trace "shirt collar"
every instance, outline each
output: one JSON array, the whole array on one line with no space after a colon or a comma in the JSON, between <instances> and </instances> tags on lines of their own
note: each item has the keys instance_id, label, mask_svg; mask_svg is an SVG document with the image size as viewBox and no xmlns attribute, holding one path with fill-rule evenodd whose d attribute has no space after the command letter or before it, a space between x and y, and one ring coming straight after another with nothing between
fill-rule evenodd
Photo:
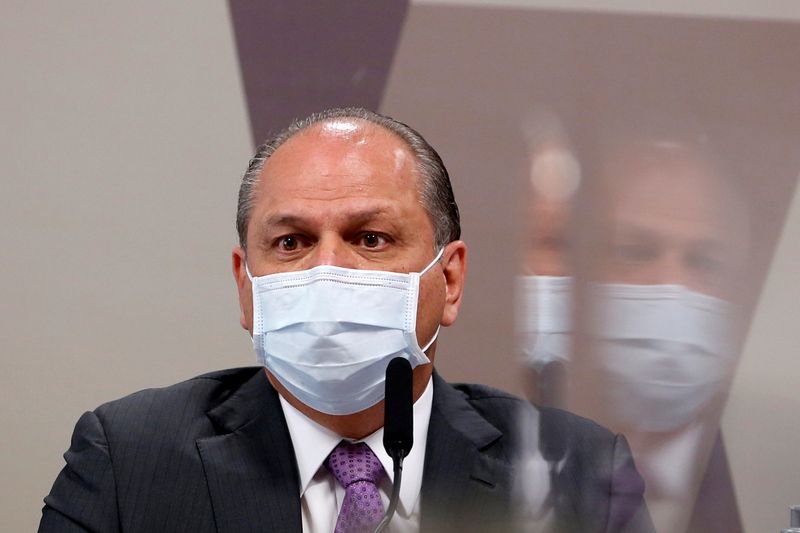
<instances>
[{"instance_id":1,"label":"shirt collar","mask_svg":"<svg viewBox=\"0 0 800 533\"><path fill-rule=\"evenodd\" d=\"M281 405L292 441L298 468L300 491L301 498L309 484L329 454L343 438L339 435L315 422L295 408L279 395ZM400 493L398 511L402 516L407 516L414 510L420 494L427 436L433 397L433 380L430 379L423 393L413 406L413 428L414 444L403 464L403 480ZM375 432L360 440L366 443L381 462L390 481L393 481L393 463L383 446L383 426Z\"/></svg>"}]
</instances>

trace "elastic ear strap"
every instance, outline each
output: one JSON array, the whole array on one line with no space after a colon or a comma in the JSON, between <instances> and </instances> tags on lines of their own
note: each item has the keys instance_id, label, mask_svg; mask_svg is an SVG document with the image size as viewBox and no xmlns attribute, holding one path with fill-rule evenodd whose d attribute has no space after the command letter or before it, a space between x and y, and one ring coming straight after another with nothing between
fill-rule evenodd
<instances>
[{"instance_id":1,"label":"elastic ear strap","mask_svg":"<svg viewBox=\"0 0 800 533\"><path fill-rule=\"evenodd\" d=\"M439 251L435 258L420 272L420 276L424 275L427 271L431 269L441 258L443 255L444 247L442 247Z\"/></svg>"},{"instance_id":2,"label":"elastic ear strap","mask_svg":"<svg viewBox=\"0 0 800 533\"><path fill-rule=\"evenodd\" d=\"M254 278L249 270L246 259L245 260L245 265L246 273L251 283L253 282Z\"/></svg>"},{"instance_id":3,"label":"elastic ear strap","mask_svg":"<svg viewBox=\"0 0 800 533\"><path fill-rule=\"evenodd\" d=\"M433 343L434 343L438 336L441 326L437 326L437 329L430 340L425 346L421 348L422 352L424 352L428 350Z\"/></svg>"}]
</instances>

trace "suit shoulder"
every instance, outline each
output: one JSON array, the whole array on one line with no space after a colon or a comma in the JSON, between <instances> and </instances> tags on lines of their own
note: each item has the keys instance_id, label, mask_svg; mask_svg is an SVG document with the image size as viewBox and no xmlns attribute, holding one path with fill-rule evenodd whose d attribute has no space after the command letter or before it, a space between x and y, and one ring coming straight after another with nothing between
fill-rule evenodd
<instances>
[{"instance_id":1,"label":"suit shoulder","mask_svg":"<svg viewBox=\"0 0 800 533\"><path fill-rule=\"evenodd\" d=\"M521 419L538 420L537 422L543 444L556 442L560 445L597 445L604 444L613 445L616 436L603 426L591 420L559 408L539 406L527 400L504 391L483 385L458 383L451 385L462 394L468 402L486 418L496 424L500 422L518 426Z\"/></svg>"},{"instance_id":2,"label":"suit shoulder","mask_svg":"<svg viewBox=\"0 0 800 533\"><path fill-rule=\"evenodd\" d=\"M195 418L205 418L205 413L212 408L221 403L259 372L264 370L260 366L222 370L208 373L165 387L144 389L121 398L101 405L94 412L106 428L117 426L122 427L136 427L138 422L153 429L160 424L174 425L180 420Z\"/></svg>"},{"instance_id":3,"label":"suit shoulder","mask_svg":"<svg viewBox=\"0 0 800 533\"><path fill-rule=\"evenodd\" d=\"M613 438L614 434L608 429L592 420L559 408L535 405L542 419L542 426L551 431L560 431L572 433L579 433L596 437L594 438L608 439Z\"/></svg>"},{"instance_id":4,"label":"suit shoulder","mask_svg":"<svg viewBox=\"0 0 800 533\"><path fill-rule=\"evenodd\" d=\"M517 427L523 418L536 417L536 407L526 400L504 391L484 385L458 383L450 385L477 411L488 421L503 431L511 430Z\"/></svg>"},{"instance_id":5,"label":"suit shoulder","mask_svg":"<svg viewBox=\"0 0 800 533\"><path fill-rule=\"evenodd\" d=\"M508 392L485 385L478 384L452 383L451 386L463 394L467 400L471 402L494 401L516 403L527 403L526 401Z\"/></svg>"},{"instance_id":6,"label":"suit shoulder","mask_svg":"<svg viewBox=\"0 0 800 533\"><path fill-rule=\"evenodd\" d=\"M549 460L559 460L569 455L589 468L598 468L602 465L610 465L613 461L618 442L618 437L605 427L591 420L561 409L550 407L537 407L539 414L539 444L544 457Z\"/></svg>"}]
</instances>

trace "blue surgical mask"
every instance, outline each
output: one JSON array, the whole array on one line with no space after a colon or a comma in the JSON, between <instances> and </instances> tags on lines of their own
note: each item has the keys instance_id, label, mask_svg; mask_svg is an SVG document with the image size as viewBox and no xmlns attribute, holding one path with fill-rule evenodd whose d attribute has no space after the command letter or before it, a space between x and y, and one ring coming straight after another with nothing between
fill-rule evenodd
<instances>
[{"instance_id":1,"label":"blue surgical mask","mask_svg":"<svg viewBox=\"0 0 800 533\"><path fill-rule=\"evenodd\" d=\"M253 344L260 363L299 401L320 412L336 415L346 415L362 411L380 402L384 395L385 370L391 358L402 357L410 361L412 368L430 362L425 353L438 336L438 329L422 348L417 344L416 323L420 278L438 262L444 252L442 248L430 264L418 273L402 273L351 269L332 266L319 266L308 270L253 277L247 269L253 292Z\"/></svg>"}]
</instances>

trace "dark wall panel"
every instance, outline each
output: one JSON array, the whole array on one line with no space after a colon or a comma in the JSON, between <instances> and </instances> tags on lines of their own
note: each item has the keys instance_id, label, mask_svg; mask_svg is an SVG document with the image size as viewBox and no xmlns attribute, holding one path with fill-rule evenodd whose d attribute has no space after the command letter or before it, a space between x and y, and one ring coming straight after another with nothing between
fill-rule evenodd
<instances>
[{"instance_id":1,"label":"dark wall panel","mask_svg":"<svg viewBox=\"0 0 800 533\"><path fill-rule=\"evenodd\" d=\"M407 0L317 2L288 0L255 1L229 0L230 9L254 141L259 144L270 134L282 129L294 119L330 107L357 105L375 110L379 106L408 5Z\"/></svg>"}]
</instances>

